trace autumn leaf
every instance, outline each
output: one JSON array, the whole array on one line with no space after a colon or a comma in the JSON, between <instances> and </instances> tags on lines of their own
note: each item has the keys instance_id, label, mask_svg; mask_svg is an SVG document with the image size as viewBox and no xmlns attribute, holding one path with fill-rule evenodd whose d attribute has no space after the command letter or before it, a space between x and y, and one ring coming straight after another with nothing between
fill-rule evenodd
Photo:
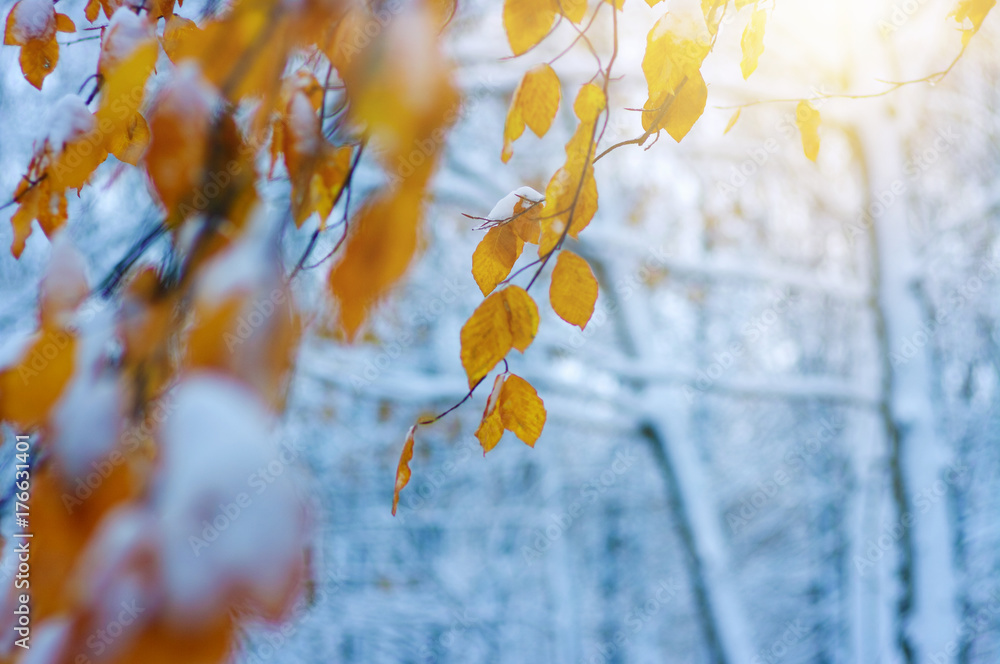
<instances>
[{"instance_id":1,"label":"autumn leaf","mask_svg":"<svg viewBox=\"0 0 1000 664\"><path fill-rule=\"evenodd\" d=\"M486 404L481 422L475 433L480 442L484 455L493 449L499 442L502 436L504 428L499 409L500 396L506 380L511 374L503 373L496 377L493 388Z\"/></svg>"},{"instance_id":2,"label":"autumn leaf","mask_svg":"<svg viewBox=\"0 0 1000 664\"><path fill-rule=\"evenodd\" d=\"M499 442L505 429L513 433L526 444L532 447L540 436L546 419L546 412L542 401L533 387L521 377L506 372L496 377L493 389L487 401L482 420L476 433L485 454L494 449Z\"/></svg>"},{"instance_id":3,"label":"autumn leaf","mask_svg":"<svg viewBox=\"0 0 1000 664\"><path fill-rule=\"evenodd\" d=\"M652 134L664 129L679 143L703 113L707 96L707 87L699 69L711 47L711 41L705 33L704 26L696 26L669 13L660 18L647 35L647 45L642 64L648 88L648 98L643 107L642 122L644 130Z\"/></svg>"},{"instance_id":4,"label":"autumn leaf","mask_svg":"<svg viewBox=\"0 0 1000 664\"><path fill-rule=\"evenodd\" d=\"M512 143L522 135L526 125L539 137L544 136L550 128L558 109L561 94L558 76L549 64L542 64L527 72L516 89L506 117L504 132L504 142L502 159L505 164L513 154Z\"/></svg>"},{"instance_id":5,"label":"autumn leaf","mask_svg":"<svg viewBox=\"0 0 1000 664\"><path fill-rule=\"evenodd\" d=\"M959 0L958 4L955 10L952 14L956 21L962 24L968 21L972 27L963 29L963 46L966 46L971 38L980 28L986 17L996 4L996 0Z\"/></svg>"},{"instance_id":6,"label":"autumn leaf","mask_svg":"<svg viewBox=\"0 0 1000 664\"><path fill-rule=\"evenodd\" d=\"M469 387L473 387L514 348L524 352L533 340L537 332L539 320L537 306L529 294L519 286L510 286L488 296L473 313L461 329L461 360L468 377Z\"/></svg>"},{"instance_id":7,"label":"autumn leaf","mask_svg":"<svg viewBox=\"0 0 1000 664\"><path fill-rule=\"evenodd\" d=\"M592 316L598 293L598 283L586 260L567 250L563 250L559 253L552 275L550 287L550 301L554 311L564 320L583 329Z\"/></svg>"},{"instance_id":8,"label":"autumn leaf","mask_svg":"<svg viewBox=\"0 0 1000 664\"><path fill-rule=\"evenodd\" d=\"M162 47L167 56L174 64L178 64L182 59L189 57L193 54L192 43L197 40L198 27L194 22L178 15L173 14L165 23L161 40Z\"/></svg>"},{"instance_id":9,"label":"autumn leaf","mask_svg":"<svg viewBox=\"0 0 1000 664\"><path fill-rule=\"evenodd\" d=\"M55 69L59 59L59 47L56 38L57 32L75 32L75 26L68 16L56 13L51 0L20 0L15 3L7 17L4 36L4 45L21 46L19 61L23 75L29 83L41 91L44 79Z\"/></svg>"},{"instance_id":10,"label":"autumn leaf","mask_svg":"<svg viewBox=\"0 0 1000 664\"><path fill-rule=\"evenodd\" d=\"M724 135L729 133L736 124L740 117L742 109L738 108L733 114L728 122L724 131Z\"/></svg>"},{"instance_id":11,"label":"autumn leaf","mask_svg":"<svg viewBox=\"0 0 1000 664\"><path fill-rule=\"evenodd\" d=\"M409 482L411 475L411 471L409 464L412 459L415 433L417 425L413 425L408 431L398 465L395 480L394 492L392 508L392 515L395 516L398 505L400 492Z\"/></svg>"},{"instance_id":12,"label":"autumn leaf","mask_svg":"<svg viewBox=\"0 0 1000 664\"><path fill-rule=\"evenodd\" d=\"M762 9L755 9L741 39L741 44L743 55L741 62L741 70L745 80L757 69L759 57L764 52L764 37L766 18L766 12Z\"/></svg>"},{"instance_id":13,"label":"autumn leaf","mask_svg":"<svg viewBox=\"0 0 1000 664\"><path fill-rule=\"evenodd\" d=\"M574 110L580 122L565 148L567 159L563 167L554 174L546 188L545 206L541 212L541 235L539 241L539 256L544 256L551 252L566 235L575 238L590 222L598 209L598 194L593 166L596 133L599 116L606 106L606 100L602 89L594 84L587 84L581 88L574 103Z\"/></svg>"},{"instance_id":14,"label":"autumn leaf","mask_svg":"<svg viewBox=\"0 0 1000 664\"><path fill-rule=\"evenodd\" d=\"M499 401L500 417L505 428L513 433L526 444L532 447L540 436L546 419L546 413L543 402L535 390L528 382L511 373L504 382Z\"/></svg>"},{"instance_id":15,"label":"autumn leaf","mask_svg":"<svg viewBox=\"0 0 1000 664\"><path fill-rule=\"evenodd\" d=\"M490 228L474 252L472 262L472 273L484 296L493 291L499 283L507 277L522 251L524 242L516 233L512 225L508 223L496 225Z\"/></svg>"},{"instance_id":16,"label":"autumn leaf","mask_svg":"<svg viewBox=\"0 0 1000 664\"><path fill-rule=\"evenodd\" d=\"M796 111L796 122L801 134L802 143L805 156L814 163L817 159L820 143L818 131L820 124L820 114L808 101L802 100L798 105Z\"/></svg>"},{"instance_id":17,"label":"autumn leaf","mask_svg":"<svg viewBox=\"0 0 1000 664\"><path fill-rule=\"evenodd\" d=\"M503 10L503 24L512 50L515 55L521 55L537 45L548 33L558 13L558 4L553 0L505 0Z\"/></svg>"}]
</instances>

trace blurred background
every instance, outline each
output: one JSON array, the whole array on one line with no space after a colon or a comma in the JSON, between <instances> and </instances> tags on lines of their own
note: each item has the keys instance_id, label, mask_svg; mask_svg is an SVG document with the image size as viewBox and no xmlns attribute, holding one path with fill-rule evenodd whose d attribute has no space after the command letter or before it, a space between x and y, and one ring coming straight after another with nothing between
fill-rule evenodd
<instances>
[{"instance_id":1,"label":"blurred background","mask_svg":"<svg viewBox=\"0 0 1000 664\"><path fill-rule=\"evenodd\" d=\"M510 62L498 1L462 0L447 39L465 101L435 185L422 251L405 284L377 313L363 345L338 342L323 302L325 268L305 272L299 290L317 318L303 350L281 436L301 454L303 496L314 506L316 532L309 592L282 628L250 628L235 662L593 662L598 663L999 662L1000 654L1000 105L999 20L992 14L948 76L867 99L820 98L822 147L816 165L803 157L792 100L748 106L724 136L734 106L752 101L877 92L946 69L963 46L947 0L780 2L773 10L758 71L745 83L739 69L739 40L750 12L731 13L703 70L710 87L707 112L680 146L665 134L651 149L623 146L597 163L600 212L572 250L590 260L602 288L594 318L583 332L544 309L537 342L510 366L537 388L549 413L545 431L532 451L509 434L486 459L474 437L487 391L418 436L411 480L394 519L390 514L393 479L405 432L416 417L441 412L464 397L466 382L459 358L459 330L482 297L470 273L471 255L482 235L462 213L484 217L501 197L525 184L540 190L564 160L563 145L576 125L568 99L597 71L590 52L579 46L556 63L565 100L549 136L520 138L508 167L499 162L506 105L523 71L558 54L575 36L565 25L537 50ZM103 276L157 217L145 183L131 170L102 170L93 187L71 202L69 234L87 258L93 279ZM13 124L13 117L36 117L90 73L97 41L75 45L41 94L34 94L18 71L15 49L0 49L0 192L12 192L45 125ZM648 28L674 1L651 7L629 0L606 146L642 134L635 108L646 99L640 64ZM0 257L0 336L23 329L51 247L36 232L20 261ZM288 260L300 255L312 229L286 236ZM599 52L610 52L610 34L599 20L590 36ZM190 0L179 13L194 18L223 4ZM287 181L270 191L276 210L287 205ZM12 240L5 209L0 247Z\"/></svg>"}]
</instances>

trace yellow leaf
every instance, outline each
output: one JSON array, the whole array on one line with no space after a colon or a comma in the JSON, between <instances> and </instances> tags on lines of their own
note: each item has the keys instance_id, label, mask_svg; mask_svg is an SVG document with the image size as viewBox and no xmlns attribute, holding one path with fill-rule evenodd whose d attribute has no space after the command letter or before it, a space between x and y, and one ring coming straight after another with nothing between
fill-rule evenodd
<instances>
[{"instance_id":1,"label":"yellow leaf","mask_svg":"<svg viewBox=\"0 0 1000 664\"><path fill-rule=\"evenodd\" d=\"M533 387L525 380L513 374L508 374L503 384L499 400L499 406L500 418L505 428L513 433L526 444L532 447L540 436L546 420L546 413L543 402Z\"/></svg>"},{"instance_id":2,"label":"yellow leaf","mask_svg":"<svg viewBox=\"0 0 1000 664\"><path fill-rule=\"evenodd\" d=\"M108 151L121 161L136 166L150 143L150 131L147 123L143 116L137 112L128 120L122 131L109 136Z\"/></svg>"},{"instance_id":3,"label":"yellow leaf","mask_svg":"<svg viewBox=\"0 0 1000 664\"><path fill-rule=\"evenodd\" d=\"M818 132L821 118L819 112L807 101L801 101L798 105L796 111L796 122L800 130L804 153L807 158L815 162L817 158L820 145L820 140Z\"/></svg>"},{"instance_id":4,"label":"yellow leaf","mask_svg":"<svg viewBox=\"0 0 1000 664\"><path fill-rule=\"evenodd\" d=\"M517 286L510 286L488 296L473 313L461 330L461 360L467 375L470 388L474 386L514 348L522 352L531 344L537 331L539 319L536 304L524 289Z\"/></svg>"},{"instance_id":5,"label":"yellow leaf","mask_svg":"<svg viewBox=\"0 0 1000 664\"><path fill-rule=\"evenodd\" d=\"M564 320L583 329L592 316L598 293L598 283L586 260L567 250L561 250L552 273L550 288L550 301L554 311Z\"/></svg>"},{"instance_id":6,"label":"yellow leaf","mask_svg":"<svg viewBox=\"0 0 1000 664\"><path fill-rule=\"evenodd\" d=\"M364 208L352 224L357 229L348 237L343 257L331 271L329 281L330 290L339 303L339 321L349 339L353 339L366 318L370 308L378 302L404 273L416 251L418 226L421 217L423 189L406 184L401 191L391 191Z\"/></svg>"},{"instance_id":7,"label":"yellow leaf","mask_svg":"<svg viewBox=\"0 0 1000 664\"><path fill-rule=\"evenodd\" d=\"M580 121L576 131L566 146L567 159L564 166L554 174L546 188L545 206L541 212L541 234L539 242L539 255L543 256L551 252L565 235L576 238L592 219L598 209L598 194L593 170L594 144L599 116L607 104L602 89L594 84L587 84L581 88L574 103L574 110Z\"/></svg>"},{"instance_id":8,"label":"yellow leaf","mask_svg":"<svg viewBox=\"0 0 1000 664\"><path fill-rule=\"evenodd\" d=\"M996 0L959 0L958 5L952 15L959 23L964 23L968 20L972 27L963 30L963 46L966 46L971 38L980 28L986 17L996 4Z\"/></svg>"},{"instance_id":9,"label":"yellow leaf","mask_svg":"<svg viewBox=\"0 0 1000 664\"><path fill-rule=\"evenodd\" d=\"M710 33L714 35L718 31L728 0L701 0L702 10L706 25Z\"/></svg>"},{"instance_id":10,"label":"yellow leaf","mask_svg":"<svg viewBox=\"0 0 1000 664\"><path fill-rule=\"evenodd\" d=\"M503 11L503 21L506 33L512 50L515 55L520 55L537 45L549 32L558 13L558 4L553 0L505 0Z\"/></svg>"},{"instance_id":11,"label":"yellow leaf","mask_svg":"<svg viewBox=\"0 0 1000 664\"><path fill-rule=\"evenodd\" d=\"M741 62L741 70L745 80L757 69L759 57L764 52L764 38L766 18L766 12L761 9L755 9L741 39L741 44L743 55Z\"/></svg>"},{"instance_id":12,"label":"yellow leaf","mask_svg":"<svg viewBox=\"0 0 1000 664\"><path fill-rule=\"evenodd\" d=\"M734 112L729 121L724 131L724 134L727 134L735 125L739 119L741 112L741 107Z\"/></svg>"},{"instance_id":13,"label":"yellow leaf","mask_svg":"<svg viewBox=\"0 0 1000 664\"><path fill-rule=\"evenodd\" d=\"M539 243L540 232L541 212L543 208L543 204L524 199L520 199L514 206L514 217L509 223L514 232L523 242L535 244Z\"/></svg>"},{"instance_id":14,"label":"yellow leaf","mask_svg":"<svg viewBox=\"0 0 1000 664\"><path fill-rule=\"evenodd\" d=\"M562 14L572 22L578 24L583 20L586 14L587 6L587 0L558 0L557 5L560 9Z\"/></svg>"},{"instance_id":15,"label":"yellow leaf","mask_svg":"<svg viewBox=\"0 0 1000 664\"><path fill-rule=\"evenodd\" d=\"M708 90L700 73L701 65L711 48L711 41L703 24L698 25L669 13L660 18L647 35L647 45L642 64L648 88L648 98L643 108L642 120L643 128L652 134L665 128L675 140L680 141L687 133L703 112Z\"/></svg>"},{"instance_id":16,"label":"yellow leaf","mask_svg":"<svg viewBox=\"0 0 1000 664\"><path fill-rule=\"evenodd\" d=\"M539 137L544 136L551 126L559 106L561 93L559 79L552 67L547 64L543 64L528 71L516 89L505 122L502 159L506 164L512 153L512 143L522 135L526 124Z\"/></svg>"},{"instance_id":17,"label":"yellow leaf","mask_svg":"<svg viewBox=\"0 0 1000 664\"><path fill-rule=\"evenodd\" d=\"M161 41L164 52L175 65L181 60L192 55L193 49L191 44L195 39L199 29L194 22L175 14L166 21Z\"/></svg>"},{"instance_id":18,"label":"yellow leaf","mask_svg":"<svg viewBox=\"0 0 1000 664\"><path fill-rule=\"evenodd\" d=\"M14 424L20 429L32 429L43 424L72 376L74 368L76 339L65 329L57 327L43 327L16 363L8 367L0 367L0 420Z\"/></svg>"},{"instance_id":19,"label":"yellow leaf","mask_svg":"<svg viewBox=\"0 0 1000 664\"><path fill-rule=\"evenodd\" d=\"M398 463L395 481L392 511L392 515L395 516L398 505L400 492L409 482L411 475L411 470L408 463L412 460L413 454L414 438L417 425L413 425L408 431L402 452Z\"/></svg>"},{"instance_id":20,"label":"yellow leaf","mask_svg":"<svg viewBox=\"0 0 1000 664\"><path fill-rule=\"evenodd\" d=\"M480 425L475 434L479 440L485 454L492 450L498 443L502 436L504 428L498 407L500 401L500 397L505 381L509 374L501 374L496 377L493 389L488 399Z\"/></svg>"},{"instance_id":21,"label":"yellow leaf","mask_svg":"<svg viewBox=\"0 0 1000 664\"><path fill-rule=\"evenodd\" d=\"M610 4L617 10L622 10L624 4L624 0L604 0L609 4Z\"/></svg>"},{"instance_id":22,"label":"yellow leaf","mask_svg":"<svg viewBox=\"0 0 1000 664\"><path fill-rule=\"evenodd\" d=\"M502 224L490 228L486 235L478 246L473 255L472 273L484 296L493 291L500 282L506 278L523 250L523 242L516 234L511 224Z\"/></svg>"}]
</instances>

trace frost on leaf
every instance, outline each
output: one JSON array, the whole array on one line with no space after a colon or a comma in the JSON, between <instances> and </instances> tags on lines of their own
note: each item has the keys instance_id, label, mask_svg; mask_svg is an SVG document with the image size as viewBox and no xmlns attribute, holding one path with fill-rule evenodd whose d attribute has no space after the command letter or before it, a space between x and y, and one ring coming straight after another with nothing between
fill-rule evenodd
<instances>
[{"instance_id":1,"label":"frost on leaf","mask_svg":"<svg viewBox=\"0 0 1000 664\"><path fill-rule=\"evenodd\" d=\"M509 286L503 290L493 293L483 301L461 329L461 360L467 374L470 388L474 386L514 348L524 352L533 340L537 332L539 320L537 305L525 290L517 286Z\"/></svg>"},{"instance_id":2,"label":"frost on leaf","mask_svg":"<svg viewBox=\"0 0 1000 664\"><path fill-rule=\"evenodd\" d=\"M551 126L559 106L561 94L559 78L549 64L542 64L527 72L516 89L506 117L504 132L504 143L501 160L506 163L513 154L512 143L522 135L526 125L539 137L545 136Z\"/></svg>"},{"instance_id":3,"label":"frost on leaf","mask_svg":"<svg viewBox=\"0 0 1000 664\"><path fill-rule=\"evenodd\" d=\"M554 311L564 320L583 329L592 316L598 293L598 283L586 260L567 250L561 250L552 273L550 289L550 301Z\"/></svg>"},{"instance_id":4,"label":"frost on leaf","mask_svg":"<svg viewBox=\"0 0 1000 664\"><path fill-rule=\"evenodd\" d=\"M797 125L800 130L803 149L805 156L812 161L815 162L817 158L820 145L820 140L818 132L820 124L820 113L807 101L801 101L798 105L796 111L796 121Z\"/></svg>"}]
</instances>

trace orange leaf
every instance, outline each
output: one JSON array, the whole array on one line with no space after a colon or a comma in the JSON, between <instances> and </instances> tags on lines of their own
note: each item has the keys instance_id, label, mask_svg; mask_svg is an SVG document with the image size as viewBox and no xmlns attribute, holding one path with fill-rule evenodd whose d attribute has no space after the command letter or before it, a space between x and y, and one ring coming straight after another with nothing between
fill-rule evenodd
<instances>
[{"instance_id":1,"label":"orange leaf","mask_svg":"<svg viewBox=\"0 0 1000 664\"><path fill-rule=\"evenodd\" d=\"M546 420L546 413L543 402L533 387L522 378L513 374L508 374L504 382L499 401L500 417L505 428L513 433L526 444L532 447L540 436Z\"/></svg>"},{"instance_id":2,"label":"orange leaf","mask_svg":"<svg viewBox=\"0 0 1000 664\"><path fill-rule=\"evenodd\" d=\"M470 388L475 385L515 347L523 353L533 340L538 328L539 319L536 303L525 290L517 286L511 286L492 294L484 300L461 329L461 358L468 377Z\"/></svg>"},{"instance_id":3,"label":"orange leaf","mask_svg":"<svg viewBox=\"0 0 1000 664\"><path fill-rule=\"evenodd\" d=\"M404 445L397 468L395 481L392 511L392 515L395 516L398 505L400 492L409 482L411 475L411 471L409 464L413 456L414 436L417 425L413 425L408 431Z\"/></svg>"},{"instance_id":4,"label":"orange leaf","mask_svg":"<svg viewBox=\"0 0 1000 664\"><path fill-rule=\"evenodd\" d=\"M555 312L564 320L583 329L592 316L598 293L598 283L586 260L567 250L562 250L559 254L552 275L550 290L550 301Z\"/></svg>"},{"instance_id":5,"label":"orange leaf","mask_svg":"<svg viewBox=\"0 0 1000 664\"><path fill-rule=\"evenodd\" d=\"M506 278L523 250L523 242L516 234L511 224L503 224L491 227L473 254L472 273L484 296L493 291L500 282Z\"/></svg>"},{"instance_id":6,"label":"orange leaf","mask_svg":"<svg viewBox=\"0 0 1000 664\"><path fill-rule=\"evenodd\" d=\"M485 454L492 450L499 442L502 436L504 428L498 407L505 380L510 375L505 373L497 376L495 380L493 389L488 399L482 420L475 434L479 440Z\"/></svg>"}]
</instances>

